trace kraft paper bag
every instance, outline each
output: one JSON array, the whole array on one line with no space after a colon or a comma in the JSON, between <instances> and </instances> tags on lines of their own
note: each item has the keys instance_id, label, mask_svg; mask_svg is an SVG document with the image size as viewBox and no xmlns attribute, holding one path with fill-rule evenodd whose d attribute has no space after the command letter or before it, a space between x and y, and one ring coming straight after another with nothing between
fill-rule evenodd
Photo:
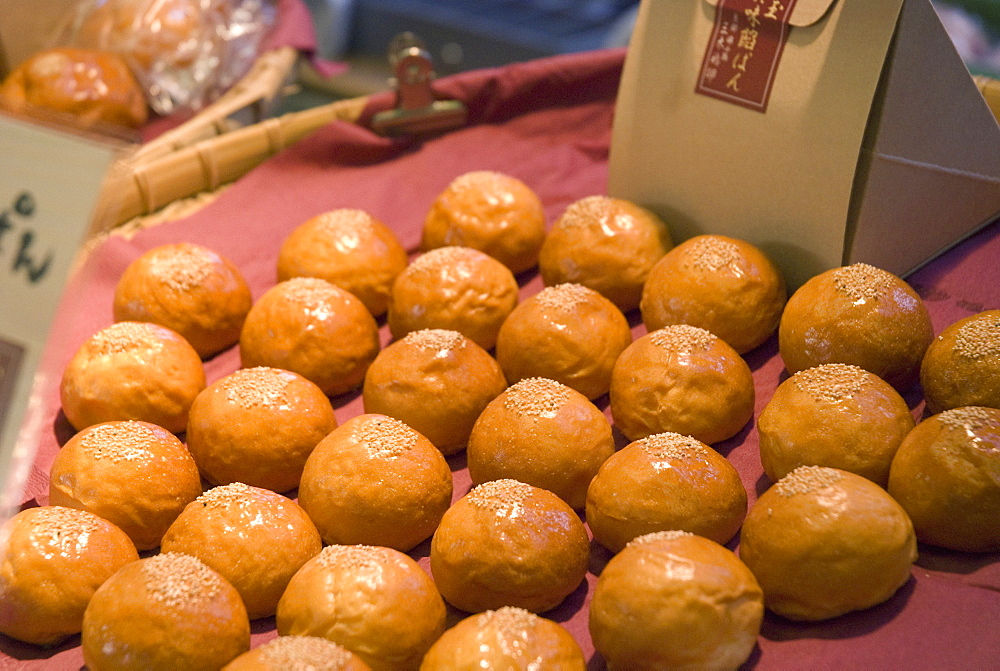
<instances>
[{"instance_id":1,"label":"kraft paper bag","mask_svg":"<svg viewBox=\"0 0 1000 671\"><path fill-rule=\"evenodd\" d=\"M780 267L792 289L819 272L848 263L865 262L904 276L1000 215L1000 128L927 0L643 0L629 49L616 108L609 168L609 195L632 200L661 214L678 240L708 232L745 239L761 247Z\"/></svg>"}]
</instances>

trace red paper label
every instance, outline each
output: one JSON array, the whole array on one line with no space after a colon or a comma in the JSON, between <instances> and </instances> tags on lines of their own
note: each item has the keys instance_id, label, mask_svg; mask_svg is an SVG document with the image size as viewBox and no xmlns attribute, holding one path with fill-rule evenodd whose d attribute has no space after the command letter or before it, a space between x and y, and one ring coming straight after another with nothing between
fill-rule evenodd
<instances>
[{"instance_id":1,"label":"red paper label","mask_svg":"<svg viewBox=\"0 0 1000 671\"><path fill-rule=\"evenodd\" d=\"M714 29L700 71L695 92L765 113L775 75L789 30L788 19L797 0L718 0Z\"/></svg>"}]
</instances>

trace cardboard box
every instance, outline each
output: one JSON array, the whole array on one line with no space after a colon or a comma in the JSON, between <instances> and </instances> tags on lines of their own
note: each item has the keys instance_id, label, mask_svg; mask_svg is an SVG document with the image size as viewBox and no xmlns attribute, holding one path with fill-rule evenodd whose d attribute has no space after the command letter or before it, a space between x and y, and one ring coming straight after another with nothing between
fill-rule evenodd
<instances>
[{"instance_id":1,"label":"cardboard box","mask_svg":"<svg viewBox=\"0 0 1000 671\"><path fill-rule=\"evenodd\" d=\"M866 262L904 276L1000 214L1000 129L927 0L694 0L687 2L643 1L629 51L618 99L609 166L609 193L649 207L665 218L679 241L700 233L717 233L750 240L775 260L793 289L820 271L854 262ZM767 90L753 103L738 97L750 89L747 65L757 67L755 82ZM696 92L713 78L717 91ZM744 38L755 30L756 44Z\"/></svg>"},{"instance_id":2,"label":"cardboard box","mask_svg":"<svg viewBox=\"0 0 1000 671\"><path fill-rule=\"evenodd\" d=\"M4 76L11 70L34 53L53 46L58 36L65 27L80 0L0 0L0 77Z\"/></svg>"}]
</instances>

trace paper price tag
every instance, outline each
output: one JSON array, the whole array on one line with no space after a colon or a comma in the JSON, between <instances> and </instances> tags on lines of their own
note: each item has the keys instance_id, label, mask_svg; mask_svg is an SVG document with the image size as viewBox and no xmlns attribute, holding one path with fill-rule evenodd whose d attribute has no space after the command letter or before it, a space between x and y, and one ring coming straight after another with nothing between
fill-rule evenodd
<instances>
[{"instance_id":1,"label":"paper price tag","mask_svg":"<svg viewBox=\"0 0 1000 671\"><path fill-rule=\"evenodd\" d=\"M0 520L4 519L16 505L35 451L40 424L37 401L50 391L52 382L39 369L52 321L74 260L90 226L106 173L121 149L120 143L79 136L0 114Z\"/></svg>"}]
</instances>

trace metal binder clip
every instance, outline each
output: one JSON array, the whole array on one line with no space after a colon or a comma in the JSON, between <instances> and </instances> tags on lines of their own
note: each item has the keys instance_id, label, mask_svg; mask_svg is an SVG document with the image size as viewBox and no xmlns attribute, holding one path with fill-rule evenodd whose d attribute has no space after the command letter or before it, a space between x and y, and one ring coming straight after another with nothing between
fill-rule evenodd
<instances>
[{"instance_id":1,"label":"metal binder clip","mask_svg":"<svg viewBox=\"0 0 1000 671\"><path fill-rule=\"evenodd\" d=\"M411 33L402 33L394 38L389 48L389 60L394 70L397 101L395 109L376 113L372 120L372 128L380 134L394 136L412 134L422 134L446 130L460 126L465 123L467 112L465 105L457 100L436 100L431 85L435 75L430 55L419 38Z\"/></svg>"}]
</instances>

